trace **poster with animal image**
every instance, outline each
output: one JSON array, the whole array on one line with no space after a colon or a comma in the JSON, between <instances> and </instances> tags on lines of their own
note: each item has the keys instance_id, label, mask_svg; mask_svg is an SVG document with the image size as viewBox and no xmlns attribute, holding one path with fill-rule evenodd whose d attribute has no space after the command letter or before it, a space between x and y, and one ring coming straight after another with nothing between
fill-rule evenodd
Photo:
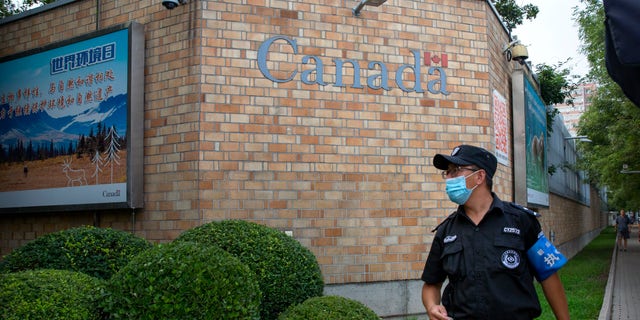
<instances>
[{"instance_id":1,"label":"poster with animal image","mask_svg":"<svg viewBox=\"0 0 640 320\"><path fill-rule=\"evenodd\" d=\"M547 135L546 124L546 107L532 85L527 77L525 77L524 97L525 96L526 156L527 198L527 203L545 206L549 206L549 193L546 152Z\"/></svg>"},{"instance_id":2,"label":"poster with animal image","mask_svg":"<svg viewBox=\"0 0 640 320\"><path fill-rule=\"evenodd\" d=\"M0 60L0 121L0 208L13 208L119 202L126 201L127 190L128 96L129 33L126 28L68 44L34 52L29 52L15 58Z\"/></svg>"}]
</instances>

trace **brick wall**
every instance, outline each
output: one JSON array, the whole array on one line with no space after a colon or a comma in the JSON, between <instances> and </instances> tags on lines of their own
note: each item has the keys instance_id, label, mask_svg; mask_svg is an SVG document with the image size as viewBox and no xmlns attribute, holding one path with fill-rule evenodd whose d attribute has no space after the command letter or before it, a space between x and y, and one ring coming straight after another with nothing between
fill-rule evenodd
<instances>
[{"instance_id":1,"label":"brick wall","mask_svg":"<svg viewBox=\"0 0 640 320\"><path fill-rule=\"evenodd\" d=\"M10 55L128 21L135 21L145 26L144 209L133 212L127 210L44 214L9 214L0 216L0 251L2 255L36 237L57 230L88 224L131 231L154 242L169 242L186 229L210 221L224 219L245 219L293 232L293 236L316 254L327 284L417 279L421 273L433 235L430 231L454 208L445 195L440 174L431 164L432 157L463 142L494 150L491 92L494 88L510 100L510 73L514 65L503 60L500 47L509 39L485 1L389 1L380 7L365 7L360 18L351 16L352 1L193 1L168 11L157 1L103 1L97 13L96 2L78 1L0 26L0 57ZM302 83L302 72L314 69L318 61L302 63L303 55L316 56L324 65L324 80L334 83L338 73L332 66L334 59L354 59L360 63L363 81L380 70L367 70L368 61L382 61L389 69L390 90L353 87L353 68L344 68L345 87ZM411 50L448 57L446 95L426 91L427 82L438 76L427 75L427 66L421 65L423 93L401 91L393 82L395 70L414 61ZM298 55L281 40L270 49L268 66L279 79L298 71L296 79L278 84L264 77L257 65L258 50L267 38L280 35L297 40ZM499 164L495 190L505 201L513 198L512 167ZM411 88L416 81L408 71L402 83Z\"/></svg>"},{"instance_id":2,"label":"brick wall","mask_svg":"<svg viewBox=\"0 0 640 320\"><path fill-rule=\"evenodd\" d=\"M575 242L587 233L598 231L607 225L607 212L600 212L600 201L598 193L594 190L591 191L591 204L588 206L570 199L551 193L549 208L537 210L541 215L540 221L547 238L551 239L551 235L553 234L555 244L559 246L565 246L562 251L567 255L572 256L583 247L580 244L582 240Z\"/></svg>"},{"instance_id":3,"label":"brick wall","mask_svg":"<svg viewBox=\"0 0 640 320\"><path fill-rule=\"evenodd\" d=\"M353 17L345 1L309 2L271 2L270 8L258 1L251 3L203 2L203 61L213 61L216 66L203 69L202 140L201 184L212 187L201 191L200 200L204 221L227 218L248 219L293 232L294 237L312 250L319 259L327 283L367 282L417 278L422 270L431 235L429 231L448 213L450 206L441 188L441 179L429 161L436 152L447 152L461 141L491 147L489 84L486 5L479 1L440 2L430 3L407 1L390 2L376 9L367 7L360 18ZM364 69L368 61L384 61L391 72L412 60L410 49L448 55L448 95L406 93L396 88L390 91L305 84L300 80L277 84L265 78L257 68L255 58L260 45L270 37L283 35L298 41L299 54L295 54L282 41L270 54L271 69L281 71L277 76L281 79L294 70L300 73L310 67L301 66L302 55L318 55L325 65L324 79L330 82L337 74L331 67L334 59L356 59Z\"/></svg>"},{"instance_id":4,"label":"brick wall","mask_svg":"<svg viewBox=\"0 0 640 320\"><path fill-rule=\"evenodd\" d=\"M511 73L514 68L522 68L515 62L507 62L503 53L503 47L510 42L508 35L504 27L494 19L488 24L487 35L488 55L481 60L488 64L489 71L488 74L489 85L486 94L491 98L494 89L507 100L508 109L510 109L511 94L512 90L511 83ZM509 166L499 164L496 176L496 181L503 181L503 183L497 183L494 187L494 192L500 196L502 200L509 201L513 201L514 197L513 182L513 172L512 168L513 162L513 149L509 146ZM507 113L507 135L509 138L508 145L513 145L512 119L511 112ZM491 115L491 125L494 125L493 113ZM495 144L495 137L490 141ZM488 137L492 137L494 133L492 132ZM494 17L490 12L489 17ZM489 104L493 104L492 100L490 100ZM488 12L491 9L487 8Z\"/></svg>"}]
</instances>

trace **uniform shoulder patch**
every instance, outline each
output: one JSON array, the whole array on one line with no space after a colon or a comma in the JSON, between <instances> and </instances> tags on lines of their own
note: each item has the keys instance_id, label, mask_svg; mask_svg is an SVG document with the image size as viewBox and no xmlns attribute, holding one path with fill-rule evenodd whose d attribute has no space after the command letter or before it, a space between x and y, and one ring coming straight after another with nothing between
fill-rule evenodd
<instances>
[{"instance_id":1,"label":"uniform shoulder patch","mask_svg":"<svg viewBox=\"0 0 640 320\"><path fill-rule=\"evenodd\" d=\"M457 212L454 212L451 214L444 220L432 230L432 232L436 232L442 225L446 223L454 217L456 217L455 216Z\"/></svg>"},{"instance_id":2,"label":"uniform shoulder patch","mask_svg":"<svg viewBox=\"0 0 640 320\"><path fill-rule=\"evenodd\" d=\"M513 208L519 211L522 211L528 214L537 218L538 217L540 217L540 214L530 209L513 202L509 202L508 204Z\"/></svg>"}]
</instances>

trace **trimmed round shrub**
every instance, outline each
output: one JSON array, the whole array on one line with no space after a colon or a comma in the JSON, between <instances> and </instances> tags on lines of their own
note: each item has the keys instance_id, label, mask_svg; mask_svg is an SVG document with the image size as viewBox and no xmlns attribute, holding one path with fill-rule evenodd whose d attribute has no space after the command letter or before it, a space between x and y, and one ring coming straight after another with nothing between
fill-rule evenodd
<instances>
[{"instance_id":1,"label":"trimmed round shrub","mask_svg":"<svg viewBox=\"0 0 640 320\"><path fill-rule=\"evenodd\" d=\"M292 306L280 315L278 320L377 320L381 319L369 308L361 302L343 297L337 296L323 296L321 297L314 297L307 300L300 304Z\"/></svg>"},{"instance_id":2,"label":"trimmed round shrub","mask_svg":"<svg viewBox=\"0 0 640 320\"><path fill-rule=\"evenodd\" d=\"M218 246L240 259L245 264L256 274L263 296L261 306L261 318L265 320L276 319L279 314L291 305L300 303L311 297L322 295L324 285L321 272L316 258L311 251L306 248L293 238L278 230L254 223L240 220L226 220L217 222L213 222L185 231L175 241L189 241Z\"/></svg>"},{"instance_id":3,"label":"trimmed round shrub","mask_svg":"<svg viewBox=\"0 0 640 320\"><path fill-rule=\"evenodd\" d=\"M90 226L85 226L52 233L42 236L13 251L4 257L4 261L0 264L0 272L12 272L37 269L52 269L78 271L102 279L108 279L116 272L127 264L134 256L151 247L149 242L128 232L104 228L98 228Z\"/></svg>"},{"instance_id":4,"label":"trimmed round shrub","mask_svg":"<svg viewBox=\"0 0 640 320\"><path fill-rule=\"evenodd\" d=\"M101 319L101 314L97 306L97 301L104 291L104 281L82 273L64 270L40 269L42 270L31 270L13 273L0 274L0 319L9 320L41 319L52 320L86 320Z\"/></svg>"},{"instance_id":5,"label":"trimmed round shrub","mask_svg":"<svg viewBox=\"0 0 640 320\"><path fill-rule=\"evenodd\" d=\"M143 319L209 320L214 319L259 319L259 306L261 295L255 276L245 265L228 253L217 247L199 245L190 242L159 245L137 256L125 267L110 279L107 285L107 293L101 304L105 313L113 319L124 319L128 320Z\"/></svg>"}]
</instances>

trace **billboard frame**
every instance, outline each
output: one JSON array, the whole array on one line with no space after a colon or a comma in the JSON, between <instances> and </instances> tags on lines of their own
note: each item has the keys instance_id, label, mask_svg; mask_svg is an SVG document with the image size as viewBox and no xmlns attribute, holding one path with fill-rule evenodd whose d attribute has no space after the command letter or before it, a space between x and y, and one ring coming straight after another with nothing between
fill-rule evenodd
<instances>
[{"instance_id":1,"label":"billboard frame","mask_svg":"<svg viewBox=\"0 0 640 320\"><path fill-rule=\"evenodd\" d=\"M127 80L126 91L127 97L126 142L126 187L125 196L122 200L98 202L100 201L85 202L70 195L68 203L44 202L34 205L32 203L22 204L17 200L5 206L0 200L0 214L33 213L46 212L104 210L121 209L138 209L144 206L143 192L144 176L143 172L144 152L143 138L144 132L144 61L145 49L144 26L135 22L131 22L114 26L31 50L0 58L0 64L72 45L84 41L89 40L125 30L127 31ZM39 189L38 191L55 191L59 194L73 194L72 190L62 190L62 188ZM9 198L29 190L23 191L0 192L0 194L7 193ZM110 184L101 184L106 187Z\"/></svg>"},{"instance_id":2,"label":"billboard frame","mask_svg":"<svg viewBox=\"0 0 640 320\"><path fill-rule=\"evenodd\" d=\"M547 168L547 138L546 107L540 97L537 83L520 68L512 73L512 96L513 100L512 107L513 120L514 168L514 199L517 203L536 208L547 208L549 204L549 188ZM532 134L534 130L536 134Z\"/></svg>"}]
</instances>

